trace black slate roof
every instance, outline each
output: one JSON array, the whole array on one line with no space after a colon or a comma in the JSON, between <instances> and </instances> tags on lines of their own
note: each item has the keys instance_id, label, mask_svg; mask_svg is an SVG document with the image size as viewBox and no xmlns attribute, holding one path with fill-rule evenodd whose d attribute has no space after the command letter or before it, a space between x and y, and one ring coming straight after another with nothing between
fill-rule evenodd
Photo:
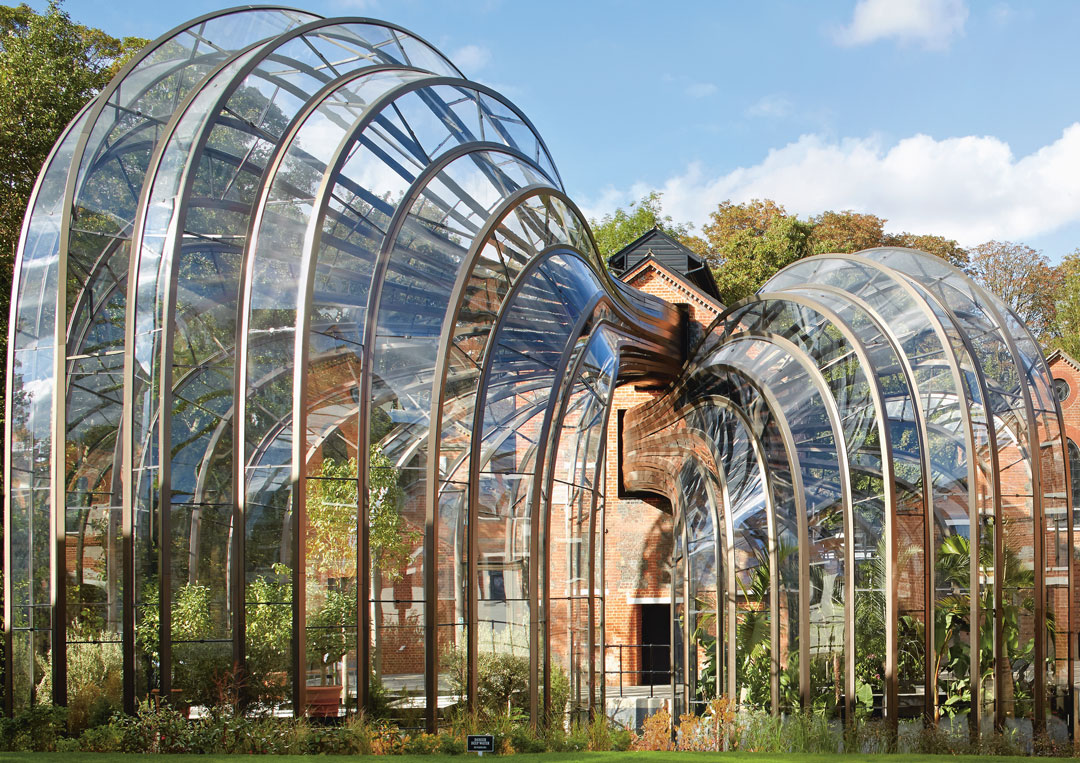
<instances>
[{"instance_id":1,"label":"black slate roof","mask_svg":"<svg viewBox=\"0 0 1080 763\"><path fill-rule=\"evenodd\" d=\"M675 273L682 276L695 288L713 298L719 301L719 294L715 280L704 259L659 229L655 227L607 259L614 276L619 277L635 268L649 257Z\"/></svg>"}]
</instances>

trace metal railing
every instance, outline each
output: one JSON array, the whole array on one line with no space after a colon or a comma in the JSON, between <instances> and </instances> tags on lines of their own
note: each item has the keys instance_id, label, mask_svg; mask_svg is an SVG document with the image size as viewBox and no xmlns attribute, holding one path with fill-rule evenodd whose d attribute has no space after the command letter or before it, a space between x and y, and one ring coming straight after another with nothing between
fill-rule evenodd
<instances>
[{"instance_id":1,"label":"metal railing","mask_svg":"<svg viewBox=\"0 0 1080 763\"><path fill-rule=\"evenodd\" d=\"M624 696L624 675L642 676L641 682L630 683L633 686L649 686L649 697L654 697L655 685L666 686L670 683L670 662L671 646L666 644L635 644L616 643L604 645L604 654L605 676L617 672L619 679L619 697ZM636 669L626 670L625 665L625 650L640 650ZM608 650L618 649L618 672L606 669ZM647 650L651 658L647 669L645 657Z\"/></svg>"}]
</instances>

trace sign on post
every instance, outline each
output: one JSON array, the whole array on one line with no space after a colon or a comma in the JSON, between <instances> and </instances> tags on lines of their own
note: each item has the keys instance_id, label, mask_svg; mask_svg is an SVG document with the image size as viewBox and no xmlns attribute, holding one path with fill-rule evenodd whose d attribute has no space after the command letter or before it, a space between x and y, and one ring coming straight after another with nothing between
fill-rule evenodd
<instances>
[{"instance_id":1,"label":"sign on post","mask_svg":"<svg viewBox=\"0 0 1080 763\"><path fill-rule=\"evenodd\" d=\"M476 752L481 756L486 752L494 753L494 739L493 735L467 735L467 752Z\"/></svg>"}]
</instances>

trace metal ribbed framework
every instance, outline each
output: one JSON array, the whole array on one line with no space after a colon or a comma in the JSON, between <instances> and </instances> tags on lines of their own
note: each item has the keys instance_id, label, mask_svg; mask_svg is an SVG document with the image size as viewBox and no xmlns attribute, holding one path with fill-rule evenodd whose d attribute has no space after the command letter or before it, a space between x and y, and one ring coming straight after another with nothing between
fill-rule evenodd
<instances>
[{"instance_id":1,"label":"metal ribbed framework","mask_svg":"<svg viewBox=\"0 0 1080 763\"><path fill-rule=\"evenodd\" d=\"M513 103L466 77L429 43L391 24L360 18L329 19L268 5L227 10L196 19L149 44L65 130L38 177L17 251L8 357L4 525L5 704L9 714L37 702L72 703L84 687L67 684L69 659L120 660L121 684L104 686L129 711L148 694L204 705L220 694L299 715L370 707L370 674L395 695L394 713L435 730L443 708L477 699L480 655L500 652L529 660L529 705L534 722L550 713L555 671L570 677L570 711L590 714L603 703L605 453L614 388L628 382L664 391L625 416L621 446L624 486L669 497L676 524L672 582L675 710L687 711L719 692L777 713L815 705L848 719L859 707L885 715L968 716L973 729L1023 720L1056 732L1074 717L1070 600L1075 544L1060 410L1040 347L1007 306L940 259L902 248L813 257L781 270L756 297L727 309L687 354L687 320L677 308L612 279L538 132Z\"/></svg>"},{"instance_id":2,"label":"metal ribbed framework","mask_svg":"<svg viewBox=\"0 0 1080 763\"><path fill-rule=\"evenodd\" d=\"M625 416L623 477L628 490L658 492L671 500L677 532L673 583L680 636L672 682L678 708L692 707L719 691L780 713L807 706L850 719L858 710L877 711L892 721L918 715L967 723L972 731L1017 724L1059 735L1070 733L1073 644L1069 596L1074 548L1062 422L1045 359L1027 328L1000 300L941 259L909 249L880 248L849 255L823 255L796 262L773 277L755 297L730 307L709 327L671 390ZM716 665L715 686L699 687L697 662L704 659Z\"/></svg>"},{"instance_id":3,"label":"metal ribbed framework","mask_svg":"<svg viewBox=\"0 0 1080 763\"><path fill-rule=\"evenodd\" d=\"M208 676L233 682L242 700L302 713L330 711L367 705L370 672L398 697L395 710L435 728L440 708L476 696L478 649L501 649L531 660L530 707L538 718L554 662L574 679L572 703L583 712L599 700L599 571L604 433L616 381L670 379L681 360L683 330L677 309L611 280L541 138L524 115L499 94L468 79L428 43L393 25L361 18L330 19L273 7L246 7L200 18L150 44L67 129L44 168L31 202L17 258L9 365L5 607L8 712L40 700L68 704L83 687L67 685L67 657L122 654L122 701L129 710L148 693L205 704ZM384 564L385 528L368 515L396 516L397 557ZM461 688L447 659L459 653L467 675Z\"/></svg>"}]
</instances>

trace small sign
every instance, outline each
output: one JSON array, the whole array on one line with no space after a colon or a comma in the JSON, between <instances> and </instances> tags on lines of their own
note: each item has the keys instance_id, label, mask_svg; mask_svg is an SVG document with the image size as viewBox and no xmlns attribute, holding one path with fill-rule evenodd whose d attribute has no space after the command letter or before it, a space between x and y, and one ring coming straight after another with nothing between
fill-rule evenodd
<instances>
[{"instance_id":1,"label":"small sign","mask_svg":"<svg viewBox=\"0 0 1080 763\"><path fill-rule=\"evenodd\" d=\"M467 752L476 752L482 756L485 752L494 753L494 739L493 735L467 735Z\"/></svg>"}]
</instances>

